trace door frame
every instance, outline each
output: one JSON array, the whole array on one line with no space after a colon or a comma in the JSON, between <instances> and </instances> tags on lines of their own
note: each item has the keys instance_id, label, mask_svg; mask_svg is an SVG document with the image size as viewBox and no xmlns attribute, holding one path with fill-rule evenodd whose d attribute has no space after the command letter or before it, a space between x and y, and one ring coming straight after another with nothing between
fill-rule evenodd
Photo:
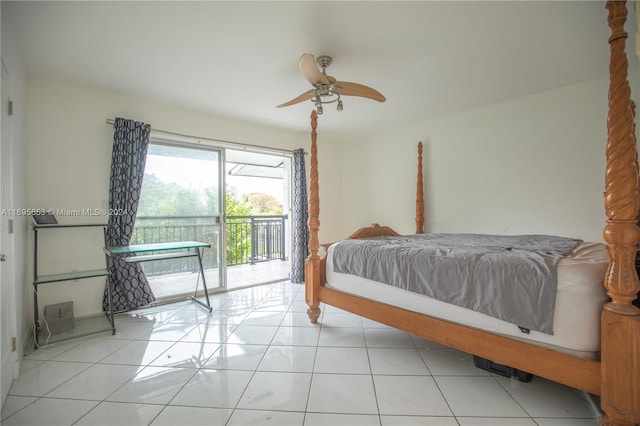
<instances>
[{"instance_id":1,"label":"door frame","mask_svg":"<svg viewBox=\"0 0 640 426\"><path fill-rule=\"evenodd\" d=\"M277 157L282 160L283 166L283 175L282 179L283 183L283 208L286 216L284 228L285 238L285 251L287 259L291 260L293 227L292 223L293 203L293 153L289 151L283 151L274 149L238 146L230 145L223 145L225 151L236 151L268 156ZM228 291L269 284L281 279L273 281L267 281L236 285L229 286L227 282L227 289ZM232 159L230 163L240 164ZM225 158L225 169L227 165L226 156ZM267 177L262 179L271 179ZM225 182L225 191L226 189L226 180Z\"/></svg>"},{"instance_id":2,"label":"door frame","mask_svg":"<svg viewBox=\"0 0 640 426\"><path fill-rule=\"evenodd\" d=\"M1 73L0 81L1 91L0 99L1 105L1 118L0 125L1 129L0 154L0 208L1 212L0 221L0 253L6 256L6 261L0 262L0 307L2 327L0 348L1 348L0 370L1 382L1 396L3 405L6 398L11 384L17 376L19 360L17 356L17 322L15 305L16 300L15 266L14 257L15 253L14 244L15 233L13 233L14 213L11 204L13 200L13 175L12 158L13 148L11 128L11 115L9 109L9 73L4 63L0 59Z\"/></svg>"}]
</instances>

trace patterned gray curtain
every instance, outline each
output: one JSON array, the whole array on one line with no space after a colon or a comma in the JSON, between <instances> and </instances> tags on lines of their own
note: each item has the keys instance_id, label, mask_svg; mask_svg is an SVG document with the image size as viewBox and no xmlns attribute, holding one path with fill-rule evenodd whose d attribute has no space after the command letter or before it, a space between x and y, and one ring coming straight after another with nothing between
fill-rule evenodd
<instances>
[{"instance_id":1,"label":"patterned gray curtain","mask_svg":"<svg viewBox=\"0 0 640 426\"><path fill-rule=\"evenodd\" d=\"M117 118L114 124L114 138L112 156L109 197L109 207L111 211L122 212L124 214L110 214L107 229L107 246L124 246L129 244L133 231L143 179L151 125L135 121ZM109 258L109 286L111 287L113 308L114 312L129 311L148 304L156 300L146 277L139 263L124 263L124 257L115 256ZM107 311L107 293L103 299L103 310Z\"/></svg>"},{"instance_id":2,"label":"patterned gray curtain","mask_svg":"<svg viewBox=\"0 0 640 426\"><path fill-rule=\"evenodd\" d=\"M309 238L306 175L305 168L304 149L294 150L293 203L292 221L293 227L293 244L291 260L291 281L294 283L300 283L304 282L305 276L305 260L309 254L308 244Z\"/></svg>"}]
</instances>

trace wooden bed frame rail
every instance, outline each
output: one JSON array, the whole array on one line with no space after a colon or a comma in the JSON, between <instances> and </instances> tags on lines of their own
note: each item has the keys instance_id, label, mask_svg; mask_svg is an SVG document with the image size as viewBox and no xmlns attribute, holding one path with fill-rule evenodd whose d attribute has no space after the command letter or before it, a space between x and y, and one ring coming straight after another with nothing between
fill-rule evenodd
<instances>
[{"instance_id":1,"label":"wooden bed frame rail","mask_svg":"<svg viewBox=\"0 0 640 426\"><path fill-rule=\"evenodd\" d=\"M607 220L603 233L608 248L610 260L603 285L611 300L604 306L601 318L601 352L599 361L589 361L546 348L387 305L325 287L325 260L318 255L319 203L317 148L317 116L314 110L311 115L311 146L309 204L310 255L306 261L305 297L311 322L316 323L320 314L320 302L325 303L439 343L513 367L600 396L600 402L604 415L599 419L602 426L632 426L640 423L640 310L631 304L640 290L640 284L635 267L635 260L640 240L640 230L637 225L640 209L640 191L633 107L628 79L628 65L625 49L627 34L624 30L627 14L626 1L608 0L606 6L609 12L608 24L611 29L608 103L605 186L604 204ZM422 171L422 148L419 144L419 170L416 209L416 233L422 233L424 220L420 213L424 210ZM348 238L358 238L396 232L389 228L373 225L357 231Z\"/></svg>"}]
</instances>

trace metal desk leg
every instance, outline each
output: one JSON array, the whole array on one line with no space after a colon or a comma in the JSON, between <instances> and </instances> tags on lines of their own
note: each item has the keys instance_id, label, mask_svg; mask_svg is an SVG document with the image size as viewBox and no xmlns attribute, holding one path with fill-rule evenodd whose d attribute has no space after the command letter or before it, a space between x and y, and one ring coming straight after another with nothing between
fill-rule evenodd
<instances>
[{"instance_id":1,"label":"metal desk leg","mask_svg":"<svg viewBox=\"0 0 640 426\"><path fill-rule=\"evenodd\" d=\"M112 299L112 291L109 280L109 276L107 274L106 281L106 285L105 289L106 289L108 308L108 312L105 313L109 322L111 326L112 335L116 334L114 314L113 310Z\"/></svg>"},{"instance_id":2,"label":"metal desk leg","mask_svg":"<svg viewBox=\"0 0 640 426\"><path fill-rule=\"evenodd\" d=\"M197 286L194 295L191 299L206 308L210 312L212 312L212 308L210 304L209 296L203 267L202 262L202 257L201 252L199 248L195 248L197 255L199 268L203 283L205 297L206 299L206 304L197 299Z\"/></svg>"}]
</instances>

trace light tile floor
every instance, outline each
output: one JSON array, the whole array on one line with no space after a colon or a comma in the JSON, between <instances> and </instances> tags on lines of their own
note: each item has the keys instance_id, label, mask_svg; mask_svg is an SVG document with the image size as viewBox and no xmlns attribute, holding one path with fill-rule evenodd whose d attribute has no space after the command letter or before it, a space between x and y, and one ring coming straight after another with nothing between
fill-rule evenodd
<instances>
[{"instance_id":1,"label":"light tile floor","mask_svg":"<svg viewBox=\"0 0 640 426\"><path fill-rule=\"evenodd\" d=\"M251 265L247 264L226 267L226 281L228 290L288 280L290 276L290 262L286 260L272 260ZM157 300L161 302L176 298L176 296L191 296L197 288L203 295L203 288L198 271L178 273L147 277ZM206 282L210 295L220 289L220 272L218 268L204 270Z\"/></svg>"},{"instance_id":2,"label":"light tile floor","mask_svg":"<svg viewBox=\"0 0 640 426\"><path fill-rule=\"evenodd\" d=\"M302 285L283 282L215 295L212 299L214 310L211 314L193 302L178 302L116 316L117 335L101 334L51 345L24 356L20 375L11 388L1 414L3 425L379 425L522 425L593 426L598 424L591 404L582 392L536 377L529 384L494 375L474 367L471 356L328 306L323 311L320 324L312 325L307 320Z\"/></svg>"}]
</instances>

